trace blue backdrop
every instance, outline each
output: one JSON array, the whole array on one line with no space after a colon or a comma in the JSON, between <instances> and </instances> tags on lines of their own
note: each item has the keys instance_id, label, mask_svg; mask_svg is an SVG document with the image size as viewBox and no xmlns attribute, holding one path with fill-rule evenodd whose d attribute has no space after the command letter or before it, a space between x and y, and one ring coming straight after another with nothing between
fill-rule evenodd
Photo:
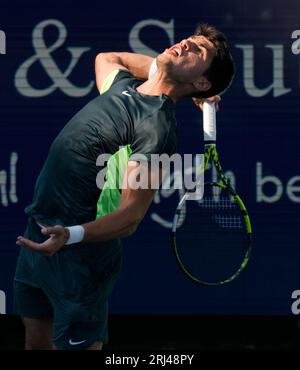
<instances>
[{"instance_id":1,"label":"blue backdrop","mask_svg":"<svg viewBox=\"0 0 300 370\"><path fill-rule=\"evenodd\" d=\"M300 29L300 5L298 1L219 1L199 2L185 1L179 4L154 0L149 3L139 1L117 2L86 1L82 2L47 0L40 2L29 0L25 3L12 1L0 6L0 28L6 34L6 54L0 54L0 288L6 295L6 312L12 312L12 282L18 248L15 244L16 236L24 231L25 221L24 208L31 200L35 180L47 155L50 144L62 127L84 104L97 95L94 79L94 58L99 51L132 51L155 55L171 44L191 34L199 21L211 23L220 28L229 38L237 68L237 75L231 88L223 97L218 119L218 145L224 169L233 172L238 192L246 199L254 230L254 250L249 266L236 281L225 287L207 289L194 285L179 271L172 254L169 229L178 193L168 194L159 191L145 220L135 235L125 240L123 273L111 299L111 313L214 314L291 314L292 292L300 287L299 209L300 195L299 142L300 136L299 117L300 65L296 38L292 38L293 31ZM179 104L177 110L181 153L198 153L202 151L201 116L189 100Z\"/></svg>"}]
</instances>

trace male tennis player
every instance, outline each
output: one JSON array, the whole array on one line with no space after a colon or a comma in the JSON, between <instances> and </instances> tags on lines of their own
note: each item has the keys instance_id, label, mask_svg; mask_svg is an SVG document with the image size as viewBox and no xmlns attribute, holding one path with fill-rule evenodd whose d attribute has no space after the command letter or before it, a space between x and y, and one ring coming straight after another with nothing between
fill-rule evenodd
<instances>
[{"instance_id":1,"label":"male tennis player","mask_svg":"<svg viewBox=\"0 0 300 370\"><path fill-rule=\"evenodd\" d=\"M100 349L107 340L107 301L119 274L121 266L121 246L119 238L132 234L143 218L155 194L155 189L133 189L129 183L130 175L144 163L151 160L151 154L173 154L176 150L175 102L186 97L196 97L201 98L213 96L227 88L232 79L234 71L232 59L224 36L213 27L202 25L197 30L196 34L167 49L157 57L156 61L147 56L127 53L100 53L96 59L96 80L100 95L90 102L71 119L53 142L47 159L37 180L33 201L25 210L29 217L24 237L18 237L17 244L23 246L18 261L15 278L15 299L16 311L22 316L26 331L26 349ZM113 155L107 165L106 182L102 190L97 187L96 178L102 167L97 166L97 158L102 152ZM111 183L114 170L122 174L123 190L119 191L120 183L114 188ZM155 169L148 169L147 176L159 176ZM156 72L146 81L150 68Z\"/></svg>"}]
</instances>

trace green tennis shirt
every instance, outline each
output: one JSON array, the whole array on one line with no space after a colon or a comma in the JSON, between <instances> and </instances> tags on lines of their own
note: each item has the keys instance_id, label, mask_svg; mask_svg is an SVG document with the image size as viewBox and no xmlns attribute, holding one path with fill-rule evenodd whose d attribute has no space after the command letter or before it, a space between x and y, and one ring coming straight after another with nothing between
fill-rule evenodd
<instances>
[{"instance_id":1,"label":"green tennis shirt","mask_svg":"<svg viewBox=\"0 0 300 370\"><path fill-rule=\"evenodd\" d=\"M128 160L136 160L141 153L147 160L151 160L151 154L165 154L172 155L176 150L177 137L176 132L175 105L169 97L163 94L159 96L151 96L138 93L136 89L142 82L131 75L127 70L116 70L111 73L105 81L100 95L91 101L70 120L54 140L46 160L37 180L32 203L25 209L26 213L36 219L49 225L59 224L65 226L86 223L111 212L118 208L120 201L120 182L127 166ZM96 182L97 174L107 167L104 185L99 188ZM97 166L97 157L102 154L111 156L107 163Z\"/></svg>"}]
</instances>

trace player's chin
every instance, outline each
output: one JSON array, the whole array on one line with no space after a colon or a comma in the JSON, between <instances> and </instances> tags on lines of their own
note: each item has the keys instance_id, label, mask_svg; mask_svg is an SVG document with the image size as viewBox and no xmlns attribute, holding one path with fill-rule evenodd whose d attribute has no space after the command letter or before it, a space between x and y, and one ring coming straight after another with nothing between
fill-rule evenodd
<instances>
[{"instance_id":1,"label":"player's chin","mask_svg":"<svg viewBox=\"0 0 300 370\"><path fill-rule=\"evenodd\" d=\"M174 56L166 52L163 53L157 56L157 62L158 68L164 70L168 71L169 70L174 66Z\"/></svg>"}]
</instances>

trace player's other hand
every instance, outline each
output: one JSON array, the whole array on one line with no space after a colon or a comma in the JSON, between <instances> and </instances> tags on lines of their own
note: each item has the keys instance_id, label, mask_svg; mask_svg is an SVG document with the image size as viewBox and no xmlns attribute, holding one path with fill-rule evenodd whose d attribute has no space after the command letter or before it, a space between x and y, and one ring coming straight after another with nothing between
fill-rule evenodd
<instances>
[{"instance_id":1,"label":"player's other hand","mask_svg":"<svg viewBox=\"0 0 300 370\"><path fill-rule=\"evenodd\" d=\"M16 244L23 247L30 249L34 251L39 252L47 256L51 256L58 252L62 248L63 248L69 237L69 230L59 225L52 227L43 227L41 230L42 234L50 237L42 243L37 243L31 240L27 239L22 236L18 236L17 239Z\"/></svg>"},{"instance_id":2,"label":"player's other hand","mask_svg":"<svg viewBox=\"0 0 300 370\"><path fill-rule=\"evenodd\" d=\"M203 111L203 103L206 101L211 103L215 103L216 109L218 112L219 108L219 103L221 99L222 98L218 95L212 97L204 99L205 98L192 98L195 105Z\"/></svg>"}]
</instances>

